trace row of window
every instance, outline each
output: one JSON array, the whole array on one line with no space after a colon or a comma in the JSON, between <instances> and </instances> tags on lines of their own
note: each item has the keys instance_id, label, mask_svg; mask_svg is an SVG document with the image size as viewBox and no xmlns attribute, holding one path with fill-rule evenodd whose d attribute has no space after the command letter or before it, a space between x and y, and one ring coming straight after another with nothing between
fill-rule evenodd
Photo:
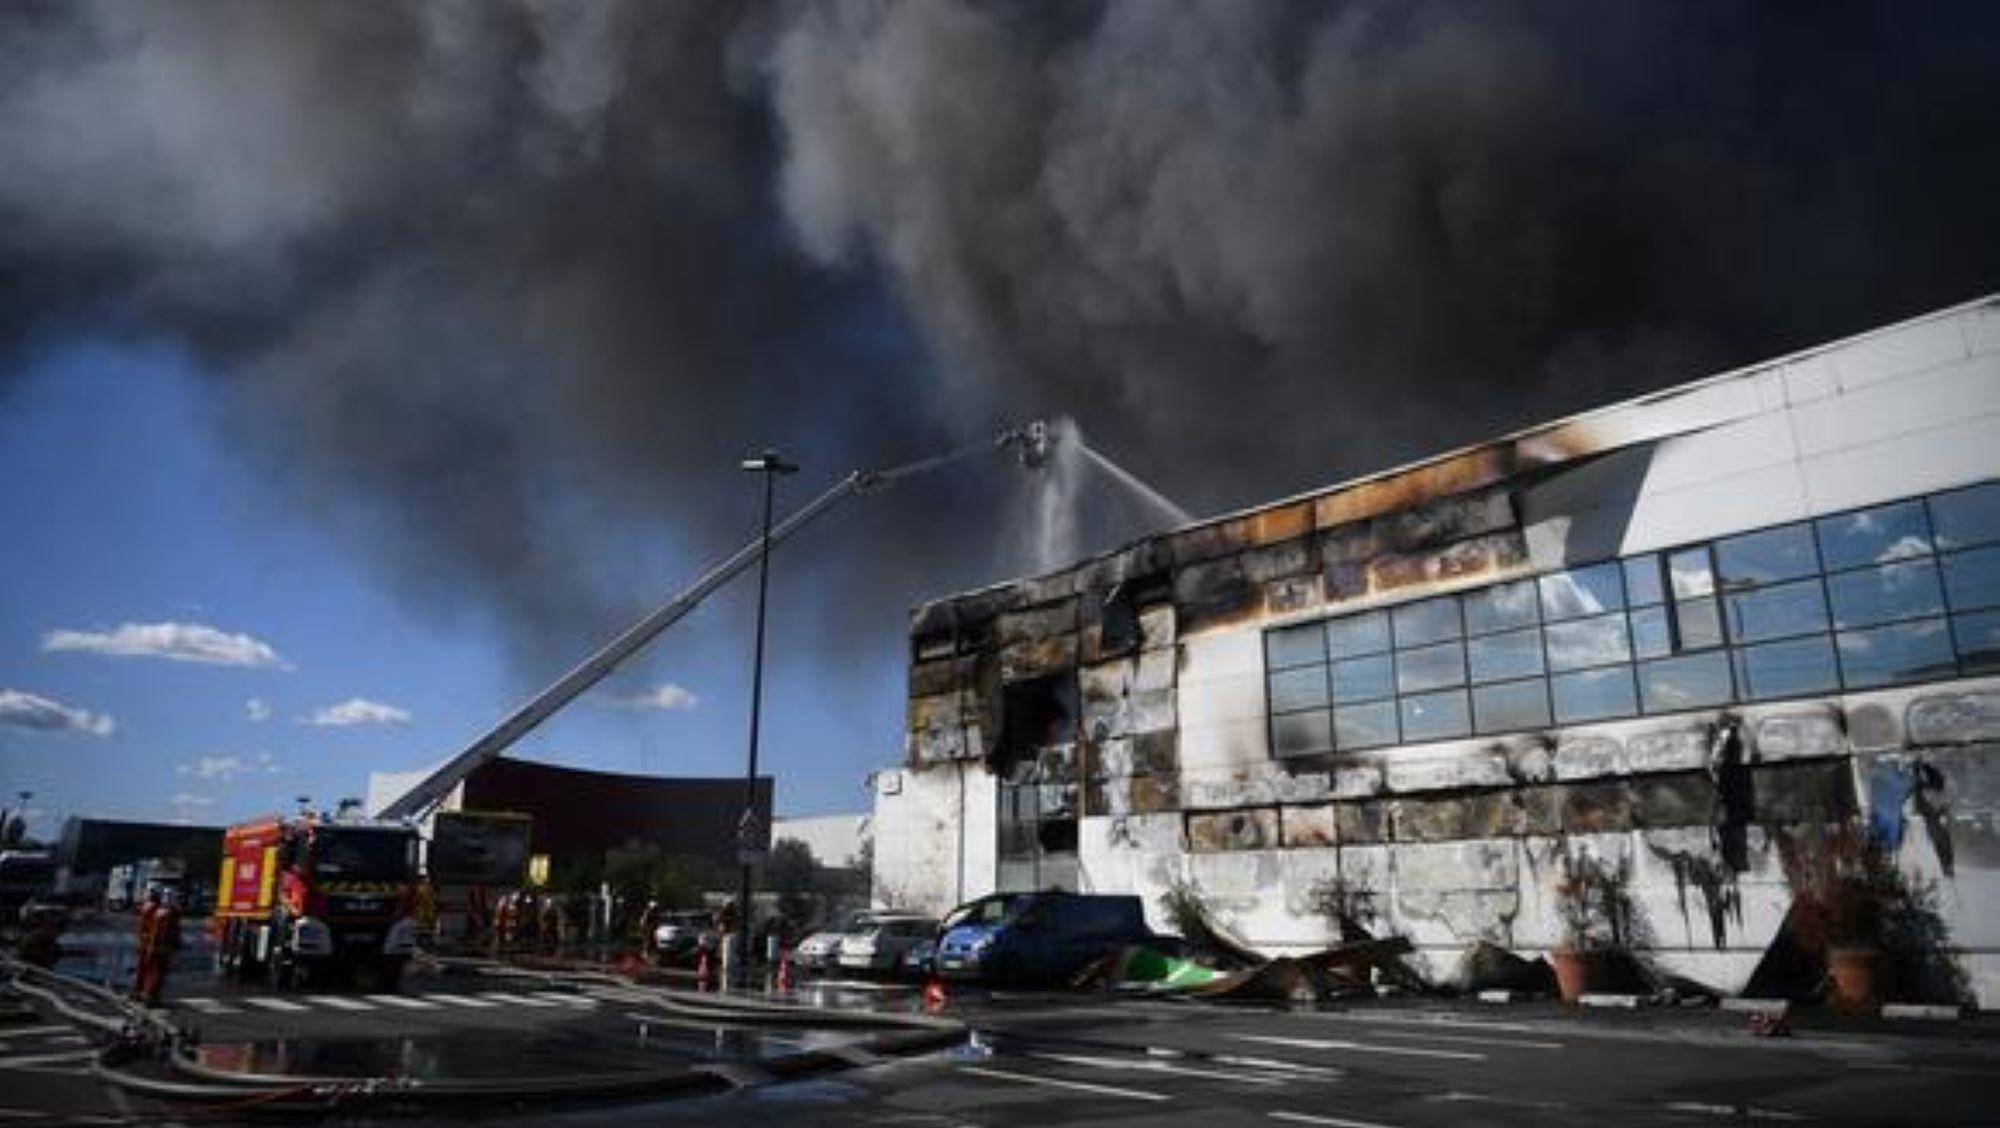
<instances>
[{"instance_id":1,"label":"row of window","mask_svg":"<svg viewBox=\"0 0 2000 1128\"><path fill-rule=\"evenodd\" d=\"M1421 741L1931 680L2000 669L2000 482L1399 605L1270 631L1264 636L1272 747L1280 756Z\"/></svg>"}]
</instances>

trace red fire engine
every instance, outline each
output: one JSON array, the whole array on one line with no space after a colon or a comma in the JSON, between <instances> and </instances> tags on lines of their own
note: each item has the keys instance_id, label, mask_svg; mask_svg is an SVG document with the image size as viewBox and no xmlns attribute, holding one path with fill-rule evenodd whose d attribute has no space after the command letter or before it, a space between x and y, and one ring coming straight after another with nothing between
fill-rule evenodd
<instances>
[{"instance_id":1,"label":"red fire engine","mask_svg":"<svg viewBox=\"0 0 2000 1128\"><path fill-rule=\"evenodd\" d=\"M406 824L308 814L272 817L230 827L225 834L215 922L219 971L242 980L263 974L279 987L341 979L354 972L385 986L394 985L415 948L415 927L411 917L417 854L417 833Z\"/></svg>"}]
</instances>

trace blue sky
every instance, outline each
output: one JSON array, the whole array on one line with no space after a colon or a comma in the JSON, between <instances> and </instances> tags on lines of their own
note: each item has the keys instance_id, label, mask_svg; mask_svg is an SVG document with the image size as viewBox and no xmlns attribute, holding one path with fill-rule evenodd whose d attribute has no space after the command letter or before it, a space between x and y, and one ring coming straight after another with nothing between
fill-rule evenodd
<instances>
[{"instance_id":1,"label":"blue sky","mask_svg":"<svg viewBox=\"0 0 2000 1128\"><path fill-rule=\"evenodd\" d=\"M505 633L481 610L417 605L339 538L338 524L306 509L227 446L213 382L171 351L77 342L43 355L0 405L0 499L15 531L0 558L0 692L40 710L45 726L0 721L0 796L11 810L17 790L33 791L31 830L49 835L68 814L222 822L282 807L299 794L324 802L363 792L368 771L414 769L458 750L562 670L526 670L509 661ZM748 703L747 583L737 583L669 632L621 674L525 739L517 755L586 767L665 774L730 775L742 772ZM781 815L865 809L865 771L898 759L904 670L895 663L845 676L834 690L778 648L767 683L764 768L776 774ZM705 563L657 543L639 554L661 572L645 590L649 602L675 591ZM782 641L787 598L781 559L774 581L773 641ZM166 658L192 644L206 644L208 662Z\"/></svg>"}]
</instances>

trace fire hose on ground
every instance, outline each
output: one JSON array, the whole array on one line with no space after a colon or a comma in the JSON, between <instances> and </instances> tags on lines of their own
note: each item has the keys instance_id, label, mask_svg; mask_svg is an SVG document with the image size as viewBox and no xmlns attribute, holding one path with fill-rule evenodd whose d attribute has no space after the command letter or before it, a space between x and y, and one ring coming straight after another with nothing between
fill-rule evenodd
<instances>
[{"instance_id":1,"label":"fire hose on ground","mask_svg":"<svg viewBox=\"0 0 2000 1128\"><path fill-rule=\"evenodd\" d=\"M723 1064L698 1064L601 1074L503 1080L432 1080L394 1076L352 1077L243 1073L206 1066L191 1052L192 1038L172 1022L97 984L27 965L0 954L0 964L14 988L65 1019L112 1039L93 1060L92 1074L127 1093L162 1101L206 1103L213 1112L239 1114L317 1113L360 1106L414 1107L450 1104L549 1103L717 1094L742 1086L742 1071ZM793 1080L879 1060L943 1049L965 1038L966 1028L956 1020L926 1015L847 1012L743 998L726 1000L663 989L637 987L614 976L589 973L541 974L532 977L556 983L606 985L644 992L649 1001L672 1013L731 1026L791 1026L877 1030L874 1036L837 1046L804 1050L756 1062L751 1068L760 1079ZM116 1017L75 1005L76 995L86 996ZM172 1073L158 1076L133 1068L148 1063Z\"/></svg>"}]
</instances>

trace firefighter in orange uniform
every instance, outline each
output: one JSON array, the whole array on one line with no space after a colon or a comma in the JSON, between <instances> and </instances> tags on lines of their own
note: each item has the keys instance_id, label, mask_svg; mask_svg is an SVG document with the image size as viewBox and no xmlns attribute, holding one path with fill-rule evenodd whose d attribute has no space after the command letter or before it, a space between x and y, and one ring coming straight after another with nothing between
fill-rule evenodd
<instances>
[{"instance_id":1,"label":"firefighter in orange uniform","mask_svg":"<svg viewBox=\"0 0 2000 1128\"><path fill-rule=\"evenodd\" d=\"M142 912L139 925L138 971L135 994L139 1002L149 1007L158 1005L173 956L180 946L181 915L170 896L163 896L158 889L149 891L147 907Z\"/></svg>"}]
</instances>

